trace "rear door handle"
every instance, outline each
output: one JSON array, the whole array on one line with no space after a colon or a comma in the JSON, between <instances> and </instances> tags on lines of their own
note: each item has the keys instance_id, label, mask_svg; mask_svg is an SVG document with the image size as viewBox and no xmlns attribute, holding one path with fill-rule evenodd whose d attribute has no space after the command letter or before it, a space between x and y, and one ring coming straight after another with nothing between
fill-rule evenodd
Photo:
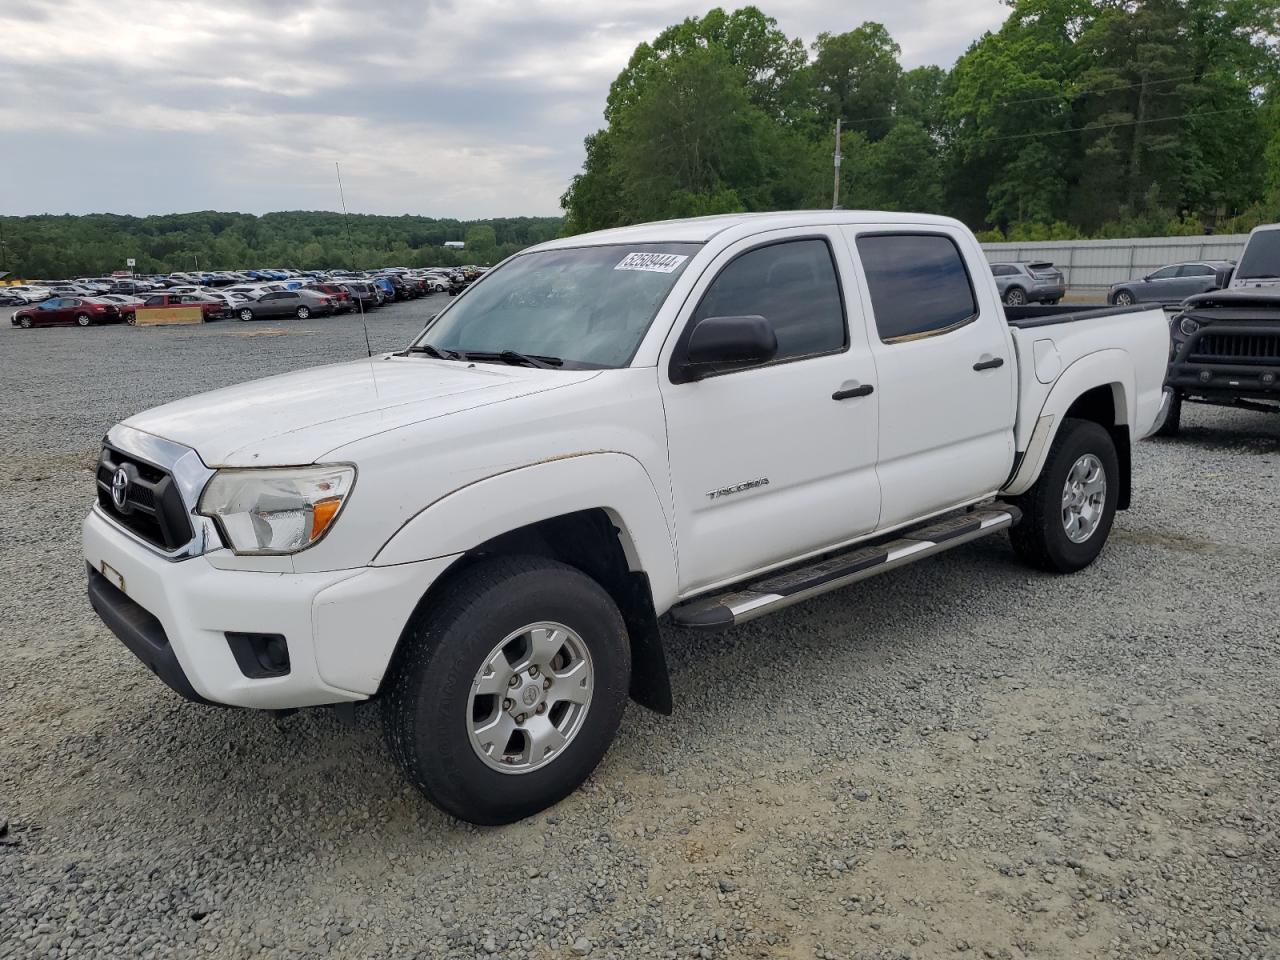
<instances>
[{"instance_id":1,"label":"rear door handle","mask_svg":"<svg viewBox=\"0 0 1280 960\"><path fill-rule=\"evenodd\" d=\"M860 385L854 380L851 385L842 385L842 388L832 394L832 399L837 401L868 396L874 392L874 385Z\"/></svg>"},{"instance_id":2,"label":"rear door handle","mask_svg":"<svg viewBox=\"0 0 1280 960\"><path fill-rule=\"evenodd\" d=\"M980 359L980 360L972 366L975 371L982 371L1001 367L1004 363L1004 359L999 357L992 357L988 355Z\"/></svg>"}]
</instances>

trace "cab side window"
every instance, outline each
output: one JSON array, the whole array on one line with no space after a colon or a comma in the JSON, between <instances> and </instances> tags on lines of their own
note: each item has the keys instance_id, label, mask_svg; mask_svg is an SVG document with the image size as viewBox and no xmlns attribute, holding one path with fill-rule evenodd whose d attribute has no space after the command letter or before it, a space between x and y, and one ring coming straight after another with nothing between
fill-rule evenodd
<instances>
[{"instance_id":1,"label":"cab side window","mask_svg":"<svg viewBox=\"0 0 1280 960\"><path fill-rule=\"evenodd\" d=\"M704 294L692 318L693 325L706 317L762 316L770 322L777 336L778 350L775 361L835 352L844 348L848 341L846 324L839 285L830 249L822 239L804 239L770 244L743 253L724 267Z\"/></svg>"},{"instance_id":2,"label":"cab side window","mask_svg":"<svg viewBox=\"0 0 1280 960\"><path fill-rule=\"evenodd\" d=\"M879 336L884 343L902 342L945 333L976 319L978 312L976 297L963 257L952 238L941 234L865 234L857 237L857 247L867 281Z\"/></svg>"}]
</instances>

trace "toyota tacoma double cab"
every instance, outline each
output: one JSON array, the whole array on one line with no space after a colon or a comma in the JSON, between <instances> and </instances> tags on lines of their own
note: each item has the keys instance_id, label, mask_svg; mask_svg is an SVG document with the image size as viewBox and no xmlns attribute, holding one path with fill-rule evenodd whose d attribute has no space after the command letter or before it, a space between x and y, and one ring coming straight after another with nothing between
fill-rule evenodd
<instances>
[{"instance_id":1,"label":"toyota tacoma double cab","mask_svg":"<svg viewBox=\"0 0 1280 960\"><path fill-rule=\"evenodd\" d=\"M1130 446L1160 426L1169 330L1161 309L1005 307L977 240L959 221L927 215L822 211L709 217L634 226L556 240L519 253L483 275L402 350L217 390L135 415L106 432L83 540L91 603L112 631L171 688L195 702L277 710L378 699L390 750L412 783L446 812L479 824L509 823L558 802L592 773L617 733L628 697L662 713L673 709L659 618L678 628L726 628L1007 529L1016 554L1038 569L1070 574L1093 562L1130 495Z\"/></svg>"}]
</instances>

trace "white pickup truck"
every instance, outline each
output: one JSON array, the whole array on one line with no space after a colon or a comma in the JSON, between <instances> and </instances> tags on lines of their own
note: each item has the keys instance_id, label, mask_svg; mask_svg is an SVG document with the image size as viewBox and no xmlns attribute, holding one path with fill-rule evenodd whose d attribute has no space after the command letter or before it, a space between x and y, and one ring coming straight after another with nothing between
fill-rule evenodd
<instances>
[{"instance_id":1,"label":"white pickup truck","mask_svg":"<svg viewBox=\"0 0 1280 960\"><path fill-rule=\"evenodd\" d=\"M444 810L475 823L508 823L557 802L590 775L616 734L628 696L663 713L672 708L658 618L686 627L728 627L1009 527L1014 550L1034 566L1066 574L1092 562L1130 498L1130 446L1159 427L1170 329L1160 308L1004 308L976 238L958 221L930 216L838 211L723 216L635 226L553 241L509 258L451 303L406 350L230 387L145 412L109 429L97 473L97 500L82 529L90 597L102 620L167 684L193 701L273 710L380 699L389 745L411 781Z\"/></svg>"}]
</instances>

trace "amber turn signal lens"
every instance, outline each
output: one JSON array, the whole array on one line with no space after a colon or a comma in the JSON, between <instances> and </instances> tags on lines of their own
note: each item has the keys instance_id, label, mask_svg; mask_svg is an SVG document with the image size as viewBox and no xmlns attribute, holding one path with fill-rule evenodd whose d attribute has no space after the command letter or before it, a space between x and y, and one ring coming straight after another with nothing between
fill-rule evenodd
<instances>
[{"instance_id":1,"label":"amber turn signal lens","mask_svg":"<svg viewBox=\"0 0 1280 960\"><path fill-rule=\"evenodd\" d=\"M313 506L313 518L311 534L311 541L318 539L325 531L336 515L342 502L340 498L330 498L316 502Z\"/></svg>"}]
</instances>

